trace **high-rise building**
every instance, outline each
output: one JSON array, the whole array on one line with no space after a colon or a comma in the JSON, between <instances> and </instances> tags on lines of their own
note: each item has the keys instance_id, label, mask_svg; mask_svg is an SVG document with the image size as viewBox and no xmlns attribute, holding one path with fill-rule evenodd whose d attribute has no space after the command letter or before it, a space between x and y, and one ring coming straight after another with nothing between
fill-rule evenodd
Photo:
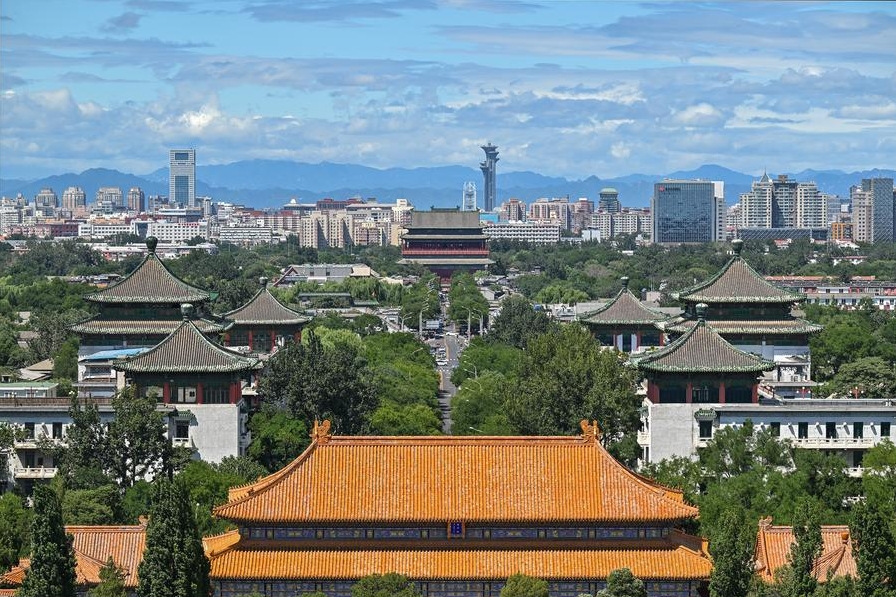
<instances>
[{"instance_id":1,"label":"high-rise building","mask_svg":"<svg viewBox=\"0 0 896 597\"><path fill-rule=\"evenodd\" d=\"M195 149L176 149L170 150L169 175L169 201L189 207L196 207L195 187L196 179Z\"/></svg>"},{"instance_id":2,"label":"high-rise building","mask_svg":"<svg viewBox=\"0 0 896 597\"><path fill-rule=\"evenodd\" d=\"M463 194L462 211L476 211L477 207L477 202L476 187L474 183L470 181L463 184Z\"/></svg>"},{"instance_id":3,"label":"high-rise building","mask_svg":"<svg viewBox=\"0 0 896 597\"><path fill-rule=\"evenodd\" d=\"M724 229L724 225L720 225L720 220L725 221L724 198L716 198L714 182L698 180L666 180L655 183L651 206L653 222L651 239L653 243L669 244L710 242L719 240L719 230Z\"/></svg>"},{"instance_id":4,"label":"high-rise building","mask_svg":"<svg viewBox=\"0 0 896 597\"><path fill-rule=\"evenodd\" d=\"M511 198L501 204L499 212L499 221L524 221L526 218L526 204L518 198Z\"/></svg>"},{"instance_id":5,"label":"high-rise building","mask_svg":"<svg viewBox=\"0 0 896 597\"><path fill-rule=\"evenodd\" d=\"M35 196L35 205L36 209L41 210L45 212L55 210L58 206L58 197L52 188L47 187L41 189Z\"/></svg>"},{"instance_id":6,"label":"high-rise building","mask_svg":"<svg viewBox=\"0 0 896 597\"><path fill-rule=\"evenodd\" d=\"M62 206L64 209L73 210L86 205L86 192L80 187L67 187L63 193L62 198Z\"/></svg>"},{"instance_id":7,"label":"high-rise building","mask_svg":"<svg viewBox=\"0 0 896 597\"><path fill-rule=\"evenodd\" d=\"M145 196L143 191L138 187L132 187L127 194L127 209L130 211L141 212L145 211Z\"/></svg>"},{"instance_id":8,"label":"high-rise building","mask_svg":"<svg viewBox=\"0 0 896 597\"><path fill-rule=\"evenodd\" d=\"M484 177L484 200L483 207L485 212L492 212L496 205L496 164L499 159L498 156L497 146L489 143L481 147L486 154L486 160L480 163L480 168Z\"/></svg>"},{"instance_id":9,"label":"high-rise building","mask_svg":"<svg viewBox=\"0 0 896 597\"><path fill-rule=\"evenodd\" d=\"M871 192L863 190L861 186L852 186L850 194L852 213L852 237L855 242L872 242L873 232L873 197Z\"/></svg>"},{"instance_id":10,"label":"high-rise building","mask_svg":"<svg viewBox=\"0 0 896 597\"><path fill-rule=\"evenodd\" d=\"M740 195L741 212L740 227L745 228L822 228L827 226L827 198L818 192L815 182L799 182L790 179L785 175L779 175L774 181L765 172L760 180L753 183L751 191Z\"/></svg>"},{"instance_id":11,"label":"high-rise building","mask_svg":"<svg viewBox=\"0 0 896 597\"><path fill-rule=\"evenodd\" d=\"M609 213L617 213L621 211L621 206L616 188L607 187L600 190L600 197L597 210Z\"/></svg>"},{"instance_id":12,"label":"high-rise building","mask_svg":"<svg viewBox=\"0 0 896 597\"><path fill-rule=\"evenodd\" d=\"M119 209L125 206L123 193L119 187L101 187L96 191L95 200L97 207L109 212Z\"/></svg>"},{"instance_id":13,"label":"high-rise building","mask_svg":"<svg viewBox=\"0 0 896 597\"><path fill-rule=\"evenodd\" d=\"M883 242L896 242L896 201L894 201L894 179L880 177L878 178L863 179L861 184L862 190L870 195L872 214L871 237L868 242L876 243Z\"/></svg>"}]
</instances>

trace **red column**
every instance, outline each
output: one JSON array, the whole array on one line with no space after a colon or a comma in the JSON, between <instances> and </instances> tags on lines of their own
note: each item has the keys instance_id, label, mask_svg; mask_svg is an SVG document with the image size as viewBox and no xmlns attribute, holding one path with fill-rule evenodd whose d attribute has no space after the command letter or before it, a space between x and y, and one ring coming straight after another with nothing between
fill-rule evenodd
<instances>
[{"instance_id":1,"label":"red column","mask_svg":"<svg viewBox=\"0 0 896 597\"><path fill-rule=\"evenodd\" d=\"M720 382L719 387L719 403L724 404L725 404L725 386L724 382Z\"/></svg>"},{"instance_id":2,"label":"red column","mask_svg":"<svg viewBox=\"0 0 896 597\"><path fill-rule=\"evenodd\" d=\"M758 393L758 384L753 384L752 387L752 401L754 404L759 402Z\"/></svg>"},{"instance_id":3,"label":"red column","mask_svg":"<svg viewBox=\"0 0 896 597\"><path fill-rule=\"evenodd\" d=\"M170 404L171 392L170 383L166 381L163 384L163 404Z\"/></svg>"},{"instance_id":4,"label":"red column","mask_svg":"<svg viewBox=\"0 0 896 597\"><path fill-rule=\"evenodd\" d=\"M238 381L234 382L231 382L230 389L230 403L235 404L239 401L240 395L240 386Z\"/></svg>"},{"instance_id":5,"label":"red column","mask_svg":"<svg viewBox=\"0 0 896 597\"><path fill-rule=\"evenodd\" d=\"M655 404L660 403L659 396L659 389L657 385L653 382L648 380L647 391L647 395L651 402Z\"/></svg>"},{"instance_id":6,"label":"red column","mask_svg":"<svg viewBox=\"0 0 896 597\"><path fill-rule=\"evenodd\" d=\"M230 333L228 332L224 334L223 338L223 342L225 346L230 346Z\"/></svg>"},{"instance_id":7,"label":"red column","mask_svg":"<svg viewBox=\"0 0 896 597\"><path fill-rule=\"evenodd\" d=\"M642 335L641 331L637 331L636 334L637 346L633 346L633 352L636 350L641 348L642 344Z\"/></svg>"},{"instance_id":8,"label":"red column","mask_svg":"<svg viewBox=\"0 0 896 597\"><path fill-rule=\"evenodd\" d=\"M686 388L686 403L692 403L693 397L693 386L692 382L688 382Z\"/></svg>"},{"instance_id":9,"label":"red column","mask_svg":"<svg viewBox=\"0 0 896 597\"><path fill-rule=\"evenodd\" d=\"M197 404L203 404L204 398L203 387L203 383L199 382L196 387L196 394Z\"/></svg>"},{"instance_id":10,"label":"red column","mask_svg":"<svg viewBox=\"0 0 896 597\"><path fill-rule=\"evenodd\" d=\"M253 334L252 330L248 330L248 344L251 350L253 346Z\"/></svg>"},{"instance_id":11,"label":"red column","mask_svg":"<svg viewBox=\"0 0 896 597\"><path fill-rule=\"evenodd\" d=\"M271 336L271 341L270 350L272 353L275 348L276 344L276 337L275 330L272 329L270 332Z\"/></svg>"}]
</instances>

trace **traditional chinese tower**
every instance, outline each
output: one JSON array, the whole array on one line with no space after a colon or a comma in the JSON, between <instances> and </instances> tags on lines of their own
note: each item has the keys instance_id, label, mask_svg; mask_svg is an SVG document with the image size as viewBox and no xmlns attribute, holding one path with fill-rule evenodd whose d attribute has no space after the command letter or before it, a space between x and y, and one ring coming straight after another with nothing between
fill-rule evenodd
<instances>
[{"instance_id":1,"label":"traditional chinese tower","mask_svg":"<svg viewBox=\"0 0 896 597\"><path fill-rule=\"evenodd\" d=\"M647 377L647 398L654 404L677 403L758 403L758 380L761 373L774 369L774 363L738 349L728 342L705 321L706 305L701 303L694 307L698 318L693 326L674 342L655 351L633 358L633 364Z\"/></svg>"},{"instance_id":2,"label":"traditional chinese tower","mask_svg":"<svg viewBox=\"0 0 896 597\"><path fill-rule=\"evenodd\" d=\"M741 256L743 242L737 239L732 243L734 255L719 273L708 280L673 296L685 304L684 315L661 326L671 335L676 336L684 333L697 324L696 304L706 304L705 319L707 324L738 349L758 355L776 365L762 381L775 386L779 395L790 398L796 390L810 385L810 364L809 336L823 328L818 325L793 316L792 310L806 298L802 294L786 291L765 280Z\"/></svg>"},{"instance_id":3,"label":"traditional chinese tower","mask_svg":"<svg viewBox=\"0 0 896 597\"><path fill-rule=\"evenodd\" d=\"M302 327L311 319L281 304L268 288L268 279L263 277L259 281L262 288L244 305L223 315L224 319L233 323L224 336L224 346L248 346L252 351L260 353L271 353L279 346L283 345L286 339L300 340Z\"/></svg>"},{"instance_id":4,"label":"traditional chinese tower","mask_svg":"<svg viewBox=\"0 0 896 597\"><path fill-rule=\"evenodd\" d=\"M414 211L406 233L402 235L402 258L398 263L405 264L419 264L434 272L443 281L448 281L454 272L460 270L472 272L485 269L494 262L489 259L488 238L483 232L478 212L464 212L457 209L433 209L428 212Z\"/></svg>"},{"instance_id":5,"label":"traditional chinese tower","mask_svg":"<svg viewBox=\"0 0 896 597\"><path fill-rule=\"evenodd\" d=\"M202 318L215 295L185 283L172 274L156 254L157 238L147 237L146 242L149 253L135 270L116 283L84 297L100 311L98 315L86 321L73 325L70 329L81 337L80 357L104 350L128 347L150 347L156 345L181 325L181 305L186 303L192 306L197 328L204 334L215 334L225 330L225 324Z\"/></svg>"},{"instance_id":6,"label":"traditional chinese tower","mask_svg":"<svg viewBox=\"0 0 896 597\"><path fill-rule=\"evenodd\" d=\"M205 540L215 597L228 597L255 592L268 597L322 591L330 597L350 597L353 584L369 574L395 572L405 575L428 597L498 597L508 577L520 573L547 580L551 596L568 597L601 591L611 570L626 567L645 582L650 597L697 597L713 567L701 539L676 530L682 522L697 517L698 509L683 502L682 493L658 485L622 467L601 445L597 425L583 421L580 437L394 437L330 436L328 420L314 427L310 448L285 468L250 485L231 489L228 503L215 508L215 516L234 522L238 529Z\"/></svg>"},{"instance_id":7,"label":"traditional chinese tower","mask_svg":"<svg viewBox=\"0 0 896 597\"><path fill-rule=\"evenodd\" d=\"M656 325L667 320L668 316L647 307L628 289L629 277L621 277L622 288L608 304L583 316L582 322L588 326L602 345L614 347L623 352L633 353L646 346L661 346L663 342L663 334Z\"/></svg>"}]
</instances>

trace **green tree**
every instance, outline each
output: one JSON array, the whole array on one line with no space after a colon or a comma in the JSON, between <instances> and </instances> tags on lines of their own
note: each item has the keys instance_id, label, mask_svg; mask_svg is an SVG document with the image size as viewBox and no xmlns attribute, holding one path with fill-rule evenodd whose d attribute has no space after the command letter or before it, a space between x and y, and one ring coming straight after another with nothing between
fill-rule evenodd
<instances>
[{"instance_id":1,"label":"green tree","mask_svg":"<svg viewBox=\"0 0 896 597\"><path fill-rule=\"evenodd\" d=\"M138 573L139 580L138 593L141 597L207 597L210 590L209 577L210 564L203 550L201 538L198 532L188 491L182 482L161 477L154 482L153 500L146 532L145 552Z\"/></svg>"},{"instance_id":2,"label":"green tree","mask_svg":"<svg viewBox=\"0 0 896 597\"><path fill-rule=\"evenodd\" d=\"M818 512L816 504L807 500L802 500L794 516L793 524L794 542L791 547L788 559L789 574L782 586L783 597L803 597L812 595L817 587L817 580L813 572L814 565L821 553L822 543Z\"/></svg>"},{"instance_id":3,"label":"green tree","mask_svg":"<svg viewBox=\"0 0 896 597\"><path fill-rule=\"evenodd\" d=\"M303 421L297 419L285 409L269 406L265 406L259 411L253 414L249 422L249 427L252 432L252 440L247 451L247 455L270 472L280 469L297 457L306 449L310 442L308 427Z\"/></svg>"},{"instance_id":4,"label":"green tree","mask_svg":"<svg viewBox=\"0 0 896 597\"><path fill-rule=\"evenodd\" d=\"M394 573L381 574L372 574L362 578L351 587L352 597L421 597L421 593L417 589L414 583L408 580L406 576Z\"/></svg>"},{"instance_id":5,"label":"green tree","mask_svg":"<svg viewBox=\"0 0 896 597\"><path fill-rule=\"evenodd\" d=\"M62 501L62 511L65 524L72 525L111 525L120 522L122 517L121 496L118 487L111 485L104 485L91 489L77 489L65 491Z\"/></svg>"},{"instance_id":6,"label":"green tree","mask_svg":"<svg viewBox=\"0 0 896 597\"><path fill-rule=\"evenodd\" d=\"M0 568L6 570L19 562L20 557L24 554L27 547L31 522L31 511L25 508L23 501L19 496L11 493L0 494Z\"/></svg>"},{"instance_id":7,"label":"green tree","mask_svg":"<svg viewBox=\"0 0 896 597\"><path fill-rule=\"evenodd\" d=\"M478 337L472 339L467 348L462 352L457 366L451 374L451 381L456 386L461 386L466 378L479 376L486 371L496 371L508 376L515 374L522 359L522 350L505 344L488 342L482 338Z\"/></svg>"},{"instance_id":8,"label":"green tree","mask_svg":"<svg viewBox=\"0 0 896 597\"><path fill-rule=\"evenodd\" d=\"M34 338L28 340L29 357L34 362L49 358L58 352L70 337L68 326L86 318L87 313L80 310L69 310L64 312L52 311L46 311L32 315L29 325L36 334Z\"/></svg>"},{"instance_id":9,"label":"green tree","mask_svg":"<svg viewBox=\"0 0 896 597\"><path fill-rule=\"evenodd\" d=\"M748 523L741 509L730 509L722 515L715 534L710 544L710 553L713 559L713 569L710 579L709 588L711 597L747 597L754 574L753 569L754 547L756 534L754 526Z\"/></svg>"},{"instance_id":10,"label":"green tree","mask_svg":"<svg viewBox=\"0 0 896 597\"><path fill-rule=\"evenodd\" d=\"M466 379L451 401L452 433L458 435L482 434L487 435L513 435L517 432L508 419L504 406L510 395L508 380L502 373L486 371L479 376Z\"/></svg>"},{"instance_id":11,"label":"green tree","mask_svg":"<svg viewBox=\"0 0 896 597\"><path fill-rule=\"evenodd\" d=\"M458 323L465 330L469 321L471 328L478 329L481 318L487 318L489 311L488 302L480 291L473 276L467 272L458 272L453 275L448 295L449 304L447 314L449 319Z\"/></svg>"},{"instance_id":12,"label":"green tree","mask_svg":"<svg viewBox=\"0 0 896 597\"><path fill-rule=\"evenodd\" d=\"M868 451L863 459L863 466L865 473L862 478L862 489L867 503L874 508L882 512L890 522L891 531L896 535L896 445L889 438L885 438L879 444Z\"/></svg>"},{"instance_id":13,"label":"green tree","mask_svg":"<svg viewBox=\"0 0 896 597\"><path fill-rule=\"evenodd\" d=\"M139 480L133 485L125 490L122 500L122 522L126 524L136 524L141 517L145 517L149 514L151 507L153 487L150 483L144 480Z\"/></svg>"},{"instance_id":14,"label":"green tree","mask_svg":"<svg viewBox=\"0 0 896 597\"><path fill-rule=\"evenodd\" d=\"M821 391L822 395L851 396L858 394L865 398L884 398L896 395L896 365L893 360L887 360L878 356L872 356L857 359L843 364L832 379L826 383Z\"/></svg>"},{"instance_id":15,"label":"green tree","mask_svg":"<svg viewBox=\"0 0 896 597\"><path fill-rule=\"evenodd\" d=\"M136 396L132 387L117 394L112 400L115 416L108 426L107 436L108 458L107 469L116 480L121 488L131 487L137 480L156 475L172 465L173 457L170 445L166 436L166 425L162 414L156 410L156 398L152 396Z\"/></svg>"},{"instance_id":16,"label":"green tree","mask_svg":"<svg viewBox=\"0 0 896 597\"><path fill-rule=\"evenodd\" d=\"M597 593L597 597L647 597L647 591L642 581L636 578L628 568L613 570L607 578L607 587Z\"/></svg>"},{"instance_id":17,"label":"green tree","mask_svg":"<svg viewBox=\"0 0 896 597\"><path fill-rule=\"evenodd\" d=\"M71 537L65 533L60 504L55 492L47 485L39 485L34 488L33 501L34 516L31 527L31 546L30 567L17 594L20 597L75 597L75 559Z\"/></svg>"},{"instance_id":18,"label":"green tree","mask_svg":"<svg viewBox=\"0 0 896 597\"><path fill-rule=\"evenodd\" d=\"M99 584L88 592L88 597L127 597L127 589L125 583L125 572L117 566L111 555L99 572Z\"/></svg>"},{"instance_id":19,"label":"green tree","mask_svg":"<svg viewBox=\"0 0 896 597\"><path fill-rule=\"evenodd\" d=\"M296 419L308 422L318 419L330 419L338 433L349 435L367 432L369 425L369 416L377 405L374 389L365 373L366 363L355 346L339 345L327 350L312 330L306 334L308 345L292 343L278 353L269 363L268 369L260 381L260 392L269 403L287 408Z\"/></svg>"},{"instance_id":20,"label":"green tree","mask_svg":"<svg viewBox=\"0 0 896 597\"><path fill-rule=\"evenodd\" d=\"M90 401L81 402L78 396L73 396L68 413L72 421L67 430L66 437L66 446L58 452L59 468L59 475L64 481L66 487L72 489L86 489L107 483L111 478L106 475L107 461L109 450L105 424L101 422L97 405Z\"/></svg>"},{"instance_id":21,"label":"green tree","mask_svg":"<svg viewBox=\"0 0 896 597\"><path fill-rule=\"evenodd\" d=\"M53 371L52 375L54 379L67 379L73 381L77 381L77 370L78 350L79 340L75 337L65 340L53 356Z\"/></svg>"},{"instance_id":22,"label":"green tree","mask_svg":"<svg viewBox=\"0 0 896 597\"><path fill-rule=\"evenodd\" d=\"M522 349L526 347L530 338L545 333L555 325L543 311L535 311L532 304L522 296L516 295L506 298L501 304L501 310L491 323L486 338L488 342L502 344Z\"/></svg>"},{"instance_id":23,"label":"green tree","mask_svg":"<svg viewBox=\"0 0 896 597\"><path fill-rule=\"evenodd\" d=\"M850 527L852 538L852 545L857 565L858 579L857 587L860 595L871 597L896 597L896 540L891 527L892 521L885 516L881 510L865 503L860 503L855 506Z\"/></svg>"},{"instance_id":24,"label":"green tree","mask_svg":"<svg viewBox=\"0 0 896 597\"><path fill-rule=\"evenodd\" d=\"M507 579L505 586L500 590L500 597L549 597L548 584L545 580L532 577L517 573Z\"/></svg>"},{"instance_id":25,"label":"green tree","mask_svg":"<svg viewBox=\"0 0 896 597\"><path fill-rule=\"evenodd\" d=\"M374 411L370 420L371 433L378 435L436 435L441 433L442 421L429 406L422 404L400 405L391 402L387 402Z\"/></svg>"},{"instance_id":26,"label":"green tree","mask_svg":"<svg viewBox=\"0 0 896 597\"><path fill-rule=\"evenodd\" d=\"M597 420L602 433L601 441L606 447L618 444L626 434L633 435L639 423L640 399L635 395L636 374L615 351L602 350L599 344L585 328L577 324L566 324L556 331L551 331L531 340L524 352L519 372L519 382L507 404L508 419L523 435L571 435L579 432L579 423L582 419ZM635 455L629 453L627 460Z\"/></svg>"}]
</instances>

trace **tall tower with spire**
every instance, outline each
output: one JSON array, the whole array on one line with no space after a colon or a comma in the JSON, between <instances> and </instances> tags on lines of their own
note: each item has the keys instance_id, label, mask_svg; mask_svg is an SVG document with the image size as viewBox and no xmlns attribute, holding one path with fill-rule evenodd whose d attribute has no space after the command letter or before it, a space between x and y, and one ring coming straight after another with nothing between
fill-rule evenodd
<instances>
[{"instance_id":1,"label":"tall tower with spire","mask_svg":"<svg viewBox=\"0 0 896 597\"><path fill-rule=\"evenodd\" d=\"M480 148L485 152L486 160L480 163L480 168L484 176L484 193L483 208L485 212L493 212L496 202L496 164L499 159L498 156L497 146L488 143Z\"/></svg>"}]
</instances>

